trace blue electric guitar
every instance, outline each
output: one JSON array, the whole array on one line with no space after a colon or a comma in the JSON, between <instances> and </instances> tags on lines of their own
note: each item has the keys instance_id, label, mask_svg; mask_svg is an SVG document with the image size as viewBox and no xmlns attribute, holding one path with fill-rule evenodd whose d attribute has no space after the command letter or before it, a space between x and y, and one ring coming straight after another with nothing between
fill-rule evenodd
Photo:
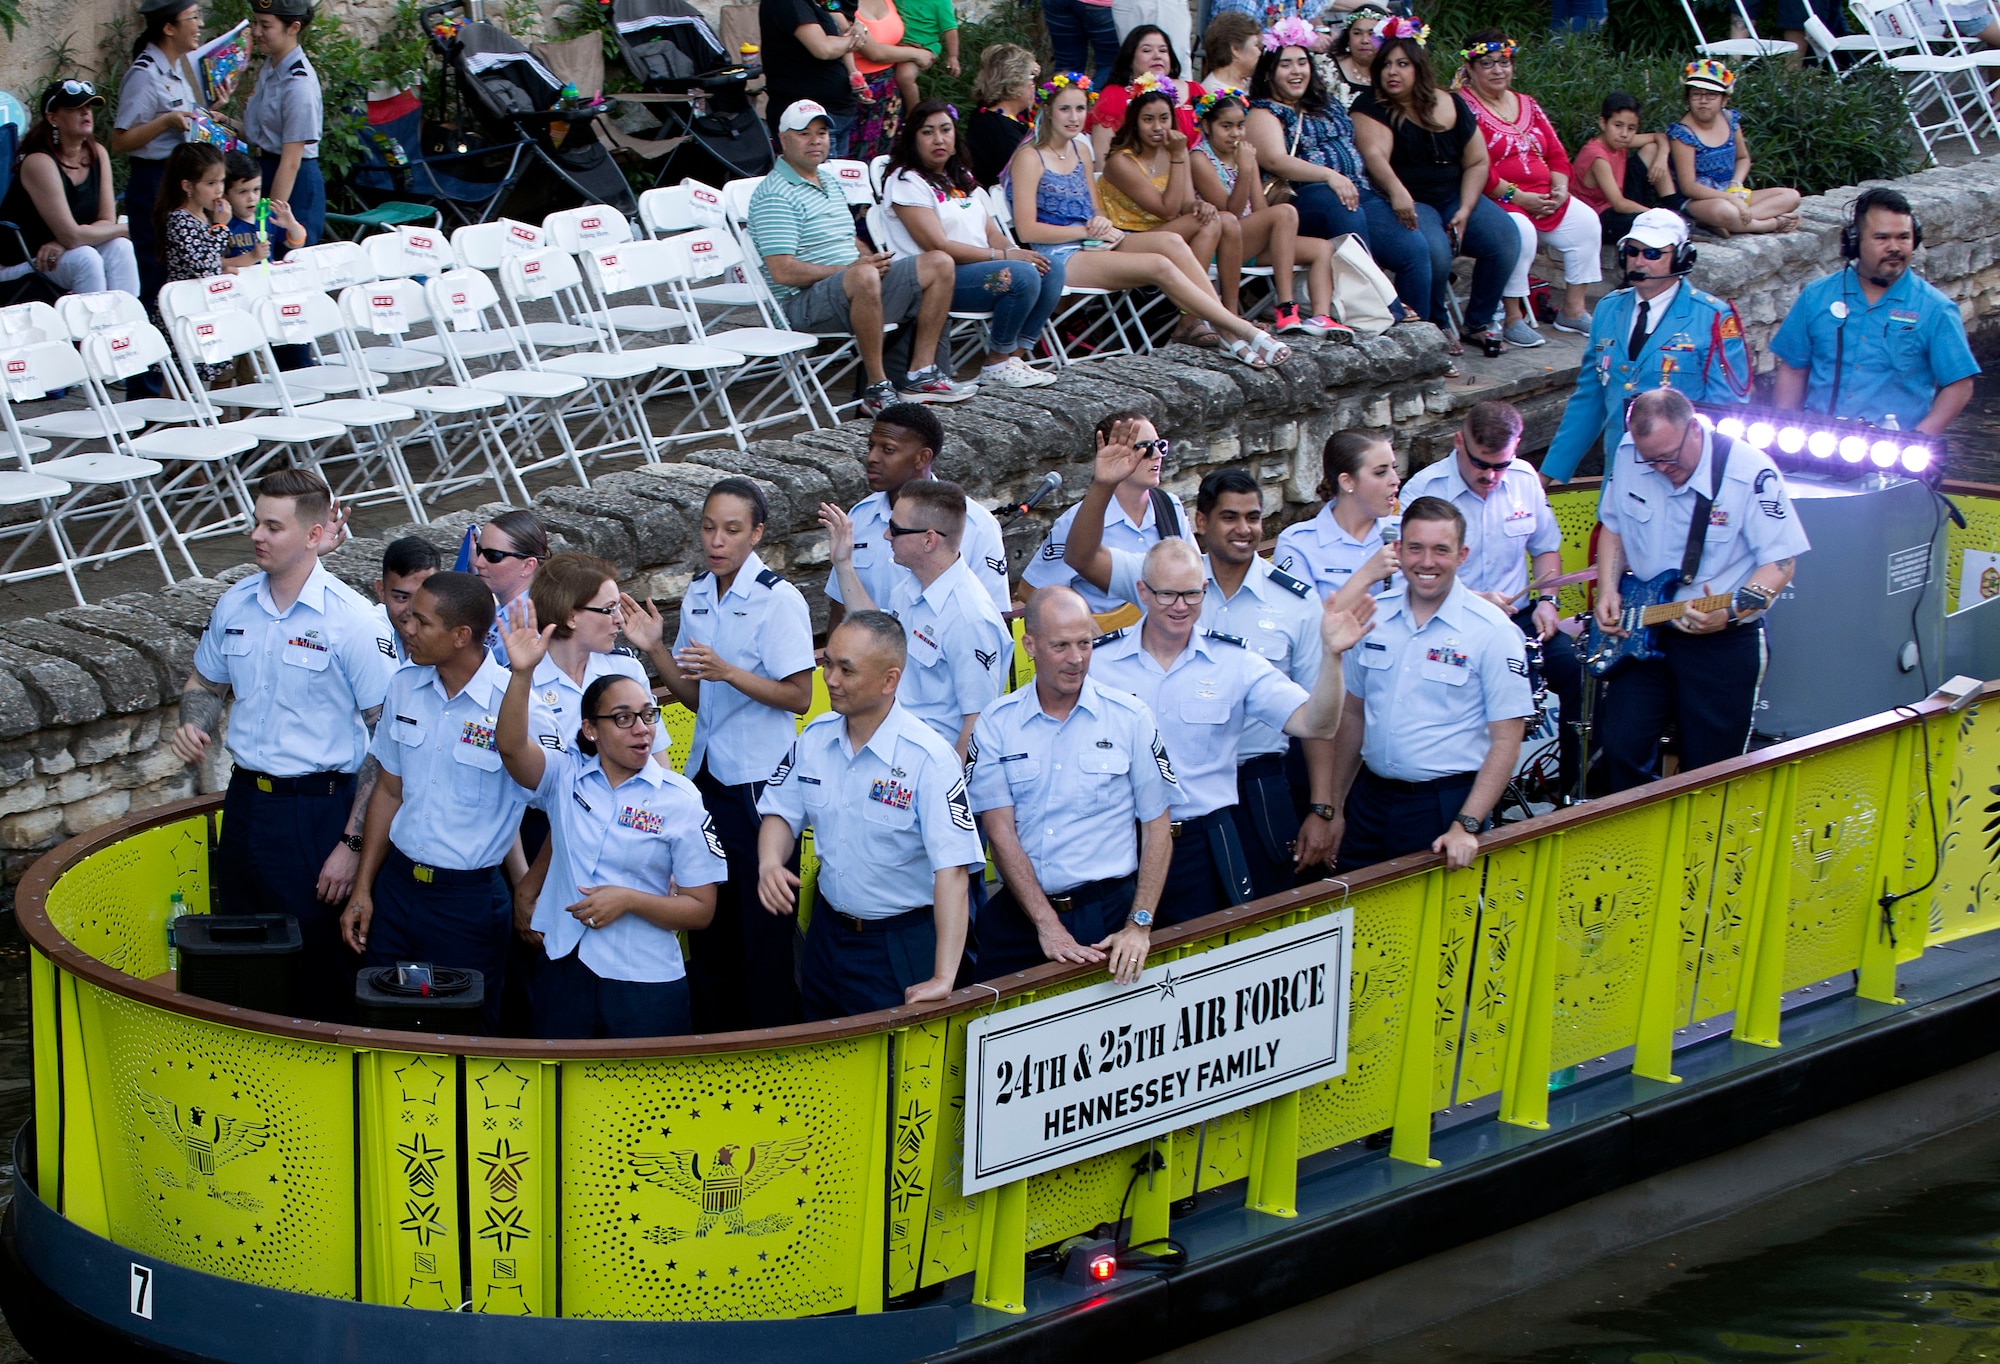
<instances>
[{"instance_id":1,"label":"blue electric guitar","mask_svg":"<svg viewBox=\"0 0 2000 1364\"><path fill-rule=\"evenodd\" d=\"M1589 619L1584 664L1594 676L1602 676L1625 659L1646 660L1662 656L1653 641L1653 628L1679 618L1689 608L1703 612L1729 607L1734 597L1726 593L1682 601L1671 600L1671 595L1680 585L1680 571L1671 569L1644 583L1629 571L1621 575L1619 590L1621 599L1620 626L1627 632L1622 638L1608 634L1599 627L1594 614Z\"/></svg>"}]
</instances>

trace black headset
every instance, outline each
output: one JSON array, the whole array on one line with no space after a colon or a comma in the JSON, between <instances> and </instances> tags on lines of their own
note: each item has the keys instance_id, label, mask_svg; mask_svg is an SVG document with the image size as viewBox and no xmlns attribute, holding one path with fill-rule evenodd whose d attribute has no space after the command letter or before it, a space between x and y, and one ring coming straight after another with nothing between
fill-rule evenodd
<instances>
[{"instance_id":1,"label":"black headset","mask_svg":"<svg viewBox=\"0 0 2000 1364\"><path fill-rule=\"evenodd\" d=\"M1696 249L1688 241L1683 241L1674 247L1670 265L1670 274L1676 277L1684 277L1690 274L1694 268L1698 258ZM1627 284L1636 282L1636 278L1627 270ZM1621 256L1620 263L1622 268L1622 254L1623 240L1619 245Z\"/></svg>"},{"instance_id":2,"label":"black headset","mask_svg":"<svg viewBox=\"0 0 2000 1364\"><path fill-rule=\"evenodd\" d=\"M1843 224L1839 241L1839 250L1842 258L1849 261L1858 260L1860 252L1860 227L1867 213L1877 207L1912 218L1913 250L1923 245L1923 226L1906 197L1893 189L1871 188L1858 195L1853 202L1847 221Z\"/></svg>"}]
</instances>

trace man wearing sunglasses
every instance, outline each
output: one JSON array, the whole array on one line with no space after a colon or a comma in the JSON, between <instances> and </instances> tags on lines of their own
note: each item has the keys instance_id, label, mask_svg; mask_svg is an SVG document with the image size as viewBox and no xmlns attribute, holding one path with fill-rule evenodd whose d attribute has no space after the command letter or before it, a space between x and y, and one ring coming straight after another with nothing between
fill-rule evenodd
<instances>
[{"instance_id":1,"label":"man wearing sunglasses","mask_svg":"<svg viewBox=\"0 0 2000 1364\"><path fill-rule=\"evenodd\" d=\"M1601 440L1608 474L1611 458L1625 432L1625 410L1638 392L1670 386L1699 403L1742 403L1748 399L1753 379L1741 319L1732 303L1705 293L1683 279L1696 263L1685 220L1669 209L1651 209L1639 214L1617 248L1627 287L1607 295L1596 309L1576 385L1558 430L1540 465L1543 477L1556 483L1569 481L1593 446Z\"/></svg>"},{"instance_id":2,"label":"man wearing sunglasses","mask_svg":"<svg viewBox=\"0 0 2000 1364\"><path fill-rule=\"evenodd\" d=\"M1110 550L1140 556L1161 539L1177 537L1194 542L1188 517L1180 499L1160 485L1169 445L1146 416L1135 409L1113 412L1099 421L1095 432L1099 449L1114 446L1135 448L1141 455L1133 474L1118 484L1102 511L1101 543ZM1062 584L1080 592L1094 614L1107 614L1124 604L1083 577L1065 561L1065 547L1082 506L1080 502L1060 515L1022 573L1023 586L1033 589Z\"/></svg>"}]
</instances>

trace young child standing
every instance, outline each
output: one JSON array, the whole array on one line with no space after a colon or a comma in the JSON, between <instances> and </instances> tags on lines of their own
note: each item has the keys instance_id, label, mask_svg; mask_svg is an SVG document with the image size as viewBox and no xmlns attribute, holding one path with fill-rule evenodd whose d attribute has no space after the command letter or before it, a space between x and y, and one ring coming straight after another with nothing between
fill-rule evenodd
<instances>
[{"instance_id":1,"label":"young child standing","mask_svg":"<svg viewBox=\"0 0 2000 1364\"><path fill-rule=\"evenodd\" d=\"M922 48L943 57L946 73L955 78L961 74L958 22L952 0L899 0L897 8L904 22L903 46ZM918 66L913 62L898 62L893 71L906 109L914 109L920 101L918 89Z\"/></svg>"},{"instance_id":2,"label":"young child standing","mask_svg":"<svg viewBox=\"0 0 2000 1364\"><path fill-rule=\"evenodd\" d=\"M281 259L286 249L304 245L306 234L283 201L271 200L265 234L260 235L256 221L256 207L262 196L262 172L247 154L232 151L224 157L225 197L230 216L227 224L228 240L222 260L222 270L234 273L270 259ZM282 240L273 245L271 227L281 230Z\"/></svg>"},{"instance_id":3,"label":"young child standing","mask_svg":"<svg viewBox=\"0 0 2000 1364\"><path fill-rule=\"evenodd\" d=\"M1751 159L1738 112L1728 108L1728 93L1736 76L1721 62L1706 58L1687 64L1684 82L1686 110L1682 119L1668 127L1676 186L1687 198L1686 215L1719 234L1785 232L1796 228L1802 195L1795 189L1775 187L1753 190L1748 187Z\"/></svg>"},{"instance_id":4,"label":"young child standing","mask_svg":"<svg viewBox=\"0 0 2000 1364\"><path fill-rule=\"evenodd\" d=\"M1680 212L1685 200L1675 191L1667 137L1658 133L1640 133L1642 107L1631 94L1616 89L1605 98L1598 118L1599 136L1588 141L1573 160L1573 194L1598 212L1605 244L1616 244L1629 232L1638 213L1660 206Z\"/></svg>"},{"instance_id":5,"label":"young child standing","mask_svg":"<svg viewBox=\"0 0 2000 1364\"><path fill-rule=\"evenodd\" d=\"M167 159L154 208L154 224L161 249L165 278L168 282L203 278L221 273L222 254L228 240L229 206L225 198L224 155L212 144L189 142L178 145ZM233 371L233 363L198 365L204 386ZM147 303L156 324L166 330L156 296Z\"/></svg>"}]
</instances>

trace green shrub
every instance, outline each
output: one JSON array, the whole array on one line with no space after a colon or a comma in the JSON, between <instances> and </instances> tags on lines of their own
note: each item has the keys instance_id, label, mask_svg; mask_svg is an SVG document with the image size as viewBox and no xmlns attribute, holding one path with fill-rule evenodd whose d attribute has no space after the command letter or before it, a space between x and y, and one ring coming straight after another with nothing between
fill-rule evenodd
<instances>
[{"instance_id":1,"label":"green shrub","mask_svg":"<svg viewBox=\"0 0 2000 1364\"><path fill-rule=\"evenodd\" d=\"M1026 0L1010 0L995 6L984 20L961 23L959 30L961 76L950 77L941 59L919 77L919 92L926 98L942 98L957 106L968 117L973 109L971 94L982 50L993 43L1015 42L1036 53L1046 72L1051 60L1045 31L1042 24L1039 4Z\"/></svg>"}]
</instances>

